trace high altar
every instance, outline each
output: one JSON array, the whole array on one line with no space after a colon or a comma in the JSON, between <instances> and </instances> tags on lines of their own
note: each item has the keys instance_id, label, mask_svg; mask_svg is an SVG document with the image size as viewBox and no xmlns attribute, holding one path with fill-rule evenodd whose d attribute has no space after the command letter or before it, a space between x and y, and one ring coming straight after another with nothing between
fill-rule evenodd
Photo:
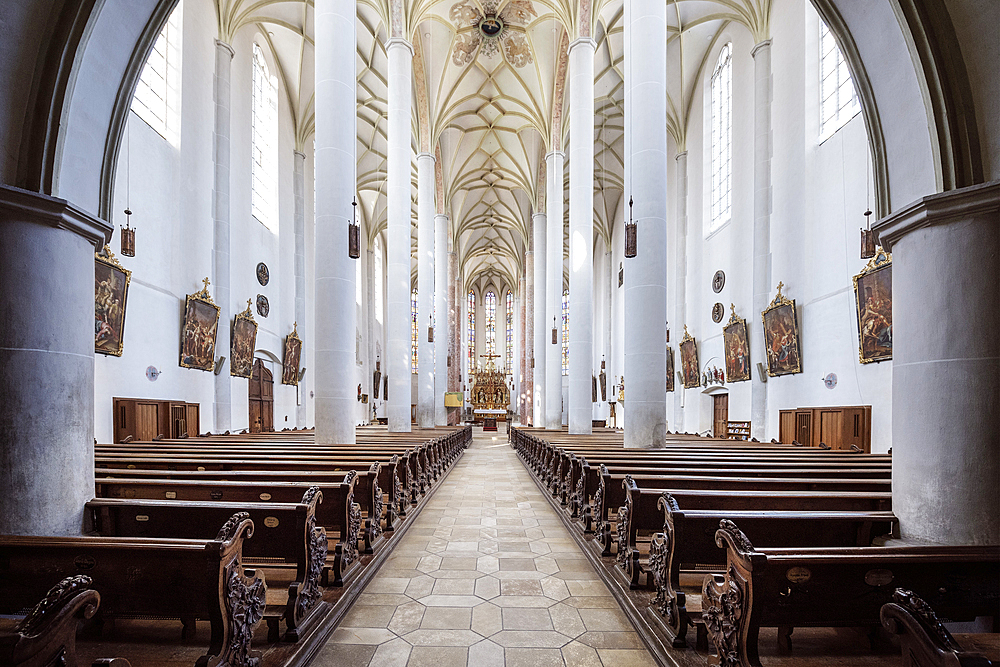
<instances>
[{"instance_id":1,"label":"high altar","mask_svg":"<svg viewBox=\"0 0 1000 667\"><path fill-rule=\"evenodd\" d=\"M477 372L472 387L470 400L476 421L489 417L504 421L510 402L510 391L506 383L506 374L496 368L494 361L500 355L481 355L488 359L486 368Z\"/></svg>"}]
</instances>

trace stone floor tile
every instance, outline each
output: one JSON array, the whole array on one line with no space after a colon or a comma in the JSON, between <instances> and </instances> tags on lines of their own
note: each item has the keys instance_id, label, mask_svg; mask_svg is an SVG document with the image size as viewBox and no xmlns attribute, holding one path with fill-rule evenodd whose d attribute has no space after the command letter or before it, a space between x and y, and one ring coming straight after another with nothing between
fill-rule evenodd
<instances>
[{"instance_id":1,"label":"stone floor tile","mask_svg":"<svg viewBox=\"0 0 1000 667\"><path fill-rule=\"evenodd\" d=\"M460 607L464 606L471 607L484 602L480 598L470 595L466 596L460 595L429 595L418 600L422 604L429 607Z\"/></svg>"},{"instance_id":2,"label":"stone floor tile","mask_svg":"<svg viewBox=\"0 0 1000 667\"><path fill-rule=\"evenodd\" d=\"M499 569L502 571L534 571L536 570L534 558L509 558L499 557Z\"/></svg>"},{"instance_id":3,"label":"stone floor tile","mask_svg":"<svg viewBox=\"0 0 1000 667\"><path fill-rule=\"evenodd\" d=\"M310 664L315 667L341 667L348 665L363 667L368 665L377 648L373 645L339 644L330 642L321 648Z\"/></svg>"},{"instance_id":4,"label":"stone floor tile","mask_svg":"<svg viewBox=\"0 0 1000 667\"><path fill-rule=\"evenodd\" d=\"M489 640L484 640L469 647L468 656L468 667L505 667L505 651L502 647Z\"/></svg>"},{"instance_id":5,"label":"stone floor tile","mask_svg":"<svg viewBox=\"0 0 1000 667\"><path fill-rule=\"evenodd\" d=\"M566 636L550 631L534 631L502 630L491 637L492 641L506 648L559 648L571 641Z\"/></svg>"},{"instance_id":6,"label":"stone floor tile","mask_svg":"<svg viewBox=\"0 0 1000 667\"><path fill-rule=\"evenodd\" d=\"M458 578L456 579L437 579L433 585L432 594L437 595L475 595L475 579Z\"/></svg>"},{"instance_id":7,"label":"stone floor tile","mask_svg":"<svg viewBox=\"0 0 1000 667\"><path fill-rule=\"evenodd\" d=\"M337 627L332 634L329 641L333 643L377 645L391 640L395 638L395 634L384 628L367 628Z\"/></svg>"},{"instance_id":8,"label":"stone floor tile","mask_svg":"<svg viewBox=\"0 0 1000 667\"><path fill-rule=\"evenodd\" d=\"M502 608L546 608L556 603L549 598L542 596L519 595L513 596L502 595L493 599L491 602Z\"/></svg>"},{"instance_id":9,"label":"stone floor tile","mask_svg":"<svg viewBox=\"0 0 1000 667\"><path fill-rule=\"evenodd\" d=\"M606 585L601 580L593 581L567 580L566 583L571 595L575 597L594 596L612 596Z\"/></svg>"},{"instance_id":10,"label":"stone floor tile","mask_svg":"<svg viewBox=\"0 0 1000 667\"><path fill-rule=\"evenodd\" d=\"M623 632L634 631L634 627L621 609L580 609L578 612L584 623L588 631L611 632L621 631Z\"/></svg>"},{"instance_id":11,"label":"stone floor tile","mask_svg":"<svg viewBox=\"0 0 1000 667\"><path fill-rule=\"evenodd\" d=\"M492 576L485 575L475 581L475 595L487 600L491 599L500 595L500 581Z\"/></svg>"},{"instance_id":12,"label":"stone floor tile","mask_svg":"<svg viewBox=\"0 0 1000 667\"><path fill-rule=\"evenodd\" d=\"M472 609L472 622L471 629L484 637L488 637L503 629L502 620L501 609L487 602Z\"/></svg>"},{"instance_id":13,"label":"stone floor tile","mask_svg":"<svg viewBox=\"0 0 1000 667\"><path fill-rule=\"evenodd\" d=\"M479 559L476 557L456 557L447 555L441 558L439 569L446 570L476 570Z\"/></svg>"},{"instance_id":14,"label":"stone floor tile","mask_svg":"<svg viewBox=\"0 0 1000 667\"><path fill-rule=\"evenodd\" d=\"M500 589L501 595L508 596L522 595L523 596L540 596L544 595L542 586L539 580L525 579L500 580Z\"/></svg>"},{"instance_id":15,"label":"stone floor tile","mask_svg":"<svg viewBox=\"0 0 1000 667\"><path fill-rule=\"evenodd\" d=\"M547 609L541 608L537 609L525 608L503 608L502 611L503 630L554 630L552 622Z\"/></svg>"},{"instance_id":16,"label":"stone floor tile","mask_svg":"<svg viewBox=\"0 0 1000 667\"><path fill-rule=\"evenodd\" d=\"M399 594L403 594L410 582L410 578L395 578L376 576L368 585L365 590L366 593Z\"/></svg>"},{"instance_id":17,"label":"stone floor tile","mask_svg":"<svg viewBox=\"0 0 1000 667\"><path fill-rule=\"evenodd\" d=\"M605 667L657 667L657 663L652 658L646 650L628 649L598 649L598 653L604 666Z\"/></svg>"},{"instance_id":18,"label":"stone floor tile","mask_svg":"<svg viewBox=\"0 0 1000 667\"><path fill-rule=\"evenodd\" d=\"M587 632L577 638L579 642L597 649L608 648L635 649L639 649L643 648L643 644L637 633L633 632Z\"/></svg>"},{"instance_id":19,"label":"stone floor tile","mask_svg":"<svg viewBox=\"0 0 1000 667\"><path fill-rule=\"evenodd\" d=\"M556 604L547 609L551 619L554 630L569 637L576 637L588 630L584 623L578 610L563 604Z\"/></svg>"},{"instance_id":20,"label":"stone floor tile","mask_svg":"<svg viewBox=\"0 0 1000 667\"><path fill-rule=\"evenodd\" d=\"M409 659L411 651L411 645L402 639L396 638L377 647L374 655L368 667L405 667ZM344 665L349 665L353 663L344 663Z\"/></svg>"},{"instance_id":21,"label":"stone floor tile","mask_svg":"<svg viewBox=\"0 0 1000 667\"><path fill-rule=\"evenodd\" d=\"M401 635L419 628L425 610L424 606L416 602L410 602L396 607L393 615L387 627L391 631L397 635Z\"/></svg>"},{"instance_id":22,"label":"stone floor tile","mask_svg":"<svg viewBox=\"0 0 1000 667\"><path fill-rule=\"evenodd\" d=\"M421 628L407 634L402 637L413 646L436 646L440 647L457 646L467 647L483 639L480 635L469 630L435 629L427 629Z\"/></svg>"},{"instance_id":23,"label":"stone floor tile","mask_svg":"<svg viewBox=\"0 0 1000 667\"><path fill-rule=\"evenodd\" d=\"M554 600L564 600L570 596L568 588L563 580L551 577L545 577L539 581L542 589L542 594Z\"/></svg>"},{"instance_id":24,"label":"stone floor tile","mask_svg":"<svg viewBox=\"0 0 1000 667\"><path fill-rule=\"evenodd\" d=\"M577 642L571 642L562 648L562 652L565 663L568 667L602 667L602 663L598 654L597 650Z\"/></svg>"},{"instance_id":25,"label":"stone floor tile","mask_svg":"<svg viewBox=\"0 0 1000 667\"><path fill-rule=\"evenodd\" d=\"M563 656L560 650L555 648L505 648L506 667L564 667Z\"/></svg>"},{"instance_id":26,"label":"stone floor tile","mask_svg":"<svg viewBox=\"0 0 1000 667\"><path fill-rule=\"evenodd\" d=\"M431 607L426 609L419 627L425 629L459 629L466 630L470 629L473 609L469 608L439 607Z\"/></svg>"},{"instance_id":27,"label":"stone floor tile","mask_svg":"<svg viewBox=\"0 0 1000 667\"><path fill-rule=\"evenodd\" d=\"M411 652L407 667L466 667L468 663L468 649L464 647L435 647L415 646Z\"/></svg>"},{"instance_id":28,"label":"stone floor tile","mask_svg":"<svg viewBox=\"0 0 1000 667\"><path fill-rule=\"evenodd\" d=\"M378 606L354 605L351 609L345 616L340 625L344 627L365 627L370 628L383 627L387 627L391 618L396 610L396 607L390 606Z\"/></svg>"},{"instance_id":29,"label":"stone floor tile","mask_svg":"<svg viewBox=\"0 0 1000 667\"><path fill-rule=\"evenodd\" d=\"M407 580L408 584L404 591L406 595L413 599L418 599L431 594L436 579L427 575L420 575Z\"/></svg>"}]
</instances>

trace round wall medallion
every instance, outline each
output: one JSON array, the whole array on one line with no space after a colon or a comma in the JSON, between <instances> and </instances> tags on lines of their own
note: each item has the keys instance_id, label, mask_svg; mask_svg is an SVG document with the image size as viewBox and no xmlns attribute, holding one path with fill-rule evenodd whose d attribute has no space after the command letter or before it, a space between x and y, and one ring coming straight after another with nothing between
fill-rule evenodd
<instances>
[{"instance_id":1,"label":"round wall medallion","mask_svg":"<svg viewBox=\"0 0 1000 667\"><path fill-rule=\"evenodd\" d=\"M153 366L148 366L145 373L148 380L151 381L156 381L161 372Z\"/></svg>"},{"instance_id":2,"label":"round wall medallion","mask_svg":"<svg viewBox=\"0 0 1000 667\"><path fill-rule=\"evenodd\" d=\"M488 38L493 38L498 36L503 29L504 25L502 19L498 16L491 14L483 17L480 22L478 27L483 35Z\"/></svg>"},{"instance_id":3,"label":"round wall medallion","mask_svg":"<svg viewBox=\"0 0 1000 667\"><path fill-rule=\"evenodd\" d=\"M257 311L260 316L267 318L269 311L269 302L266 296L259 294L256 300Z\"/></svg>"},{"instance_id":4,"label":"round wall medallion","mask_svg":"<svg viewBox=\"0 0 1000 667\"><path fill-rule=\"evenodd\" d=\"M826 388L831 389L835 388L838 380L837 375L833 373L829 373L824 379L824 383Z\"/></svg>"},{"instance_id":5,"label":"round wall medallion","mask_svg":"<svg viewBox=\"0 0 1000 667\"><path fill-rule=\"evenodd\" d=\"M722 303L717 302L713 305L712 312L712 318L715 323L720 323L724 316L725 311Z\"/></svg>"},{"instance_id":6,"label":"round wall medallion","mask_svg":"<svg viewBox=\"0 0 1000 667\"><path fill-rule=\"evenodd\" d=\"M259 262L256 268L256 276L261 286L266 286L269 281L269 272L268 268L266 264L262 262Z\"/></svg>"},{"instance_id":7,"label":"round wall medallion","mask_svg":"<svg viewBox=\"0 0 1000 667\"><path fill-rule=\"evenodd\" d=\"M715 293L721 292L725 284L725 274L722 270L718 270L714 275L712 282L712 287Z\"/></svg>"}]
</instances>

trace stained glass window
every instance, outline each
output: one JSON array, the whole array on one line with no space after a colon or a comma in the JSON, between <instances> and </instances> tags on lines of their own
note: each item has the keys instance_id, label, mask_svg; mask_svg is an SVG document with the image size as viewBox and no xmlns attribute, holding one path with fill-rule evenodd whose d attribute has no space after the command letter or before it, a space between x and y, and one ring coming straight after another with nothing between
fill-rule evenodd
<instances>
[{"instance_id":1,"label":"stained glass window","mask_svg":"<svg viewBox=\"0 0 1000 667\"><path fill-rule=\"evenodd\" d=\"M176 82L178 71L180 32L180 5L179 3L160 33L142 69L131 104L131 110L163 137L168 138L168 126L172 125L170 115L171 107L176 108L178 92Z\"/></svg>"},{"instance_id":2,"label":"stained glass window","mask_svg":"<svg viewBox=\"0 0 1000 667\"><path fill-rule=\"evenodd\" d=\"M729 220L731 216L732 146L732 79L731 44L726 44L722 49L711 80L711 229L715 229Z\"/></svg>"},{"instance_id":3,"label":"stained glass window","mask_svg":"<svg viewBox=\"0 0 1000 667\"><path fill-rule=\"evenodd\" d=\"M485 297L484 304L485 308L486 340L486 354L491 355L496 354L496 313L497 299L496 294L492 291L488 291Z\"/></svg>"},{"instance_id":4,"label":"stained glass window","mask_svg":"<svg viewBox=\"0 0 1000 667\"><path fill-rule=\"evenodd\" d=\"M820 131L821 139L831 135L844 125L860 111L860 106L848 67L832 33L824 22L820 20L820 74L821 80Z\"/></svg>"},{"instance_id":5,"label":"stained glass window","mask_svg":"<svg viewBox=\"0 0 1000 667\"><path fill-rule=\"evenodd\" d=\"M276 232L278 228L276 183L277 161L277 88L276 78L270 75L262 50L258 44L253 44L251 137L251 199L252 215L269 229Z\"/></svg>"},{"instance_id":6,"label":"stained glass window","mask_svg":"<svg viewBox=\"0 0 1000 667\"><path fill-rule=\"evenodd\" d=\"M563 292L562 301L562 375L568 375L568 332L569 322L568 318L569 308L569 295L568 290Z\"/></svg>"},{"instance_id":7,"label":"stained glass window","mask_svg":"<svg viewBox=\"0 0 1000 667\"><path fill-rule=\"evenodd\" d=\"M411 373L418 373L418 356L417 352L418 346L418 313L417 304L418 292L414 288L411 293Z\"/></svg>"},{"instance_id":8,"label":"stained glass window","mask_svg":"<svg viewBox=\"0 0 1000 667\"><path fill-rule=\"evenodd\" d=\"M470 375L475 372L475 314L476 302L475 293L470 290L467 300L467 343L468 367Z\"/></svg>"},{"instance_id":9,"label":"stained glass window","mask_svg":"<svg viewBox=\"0 0 1000 667\"><path fill-rule=\"evenodd\" d=\"M514 317L514 301L512 292L508 291L506 295L506 352L505 357L506 369L508 373L513 373L513 358L514 354L513 347Z\"/></svg>"}]
</instances>

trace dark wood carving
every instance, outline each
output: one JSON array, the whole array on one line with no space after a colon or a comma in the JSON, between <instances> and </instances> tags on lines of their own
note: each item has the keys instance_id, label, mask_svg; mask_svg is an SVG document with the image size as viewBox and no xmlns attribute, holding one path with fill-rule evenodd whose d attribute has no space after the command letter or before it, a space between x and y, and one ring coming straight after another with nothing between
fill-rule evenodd
<instances>
[{"instance_id":1,"label":"dark wood carving","mask_svg":"<svg viewBox=\"0 0 1000 667\"><path fill-rule=\"evenodd\" d=\"M30 667L57 665L76 666L75 640L78 622L93 617L99 605L100 597L96 590L91 589L92 581L89 576L77 575L63 579L50 589L45 595L15 627L12 632L0 632L0 664Z\"/></svg>"}]
</instances>

